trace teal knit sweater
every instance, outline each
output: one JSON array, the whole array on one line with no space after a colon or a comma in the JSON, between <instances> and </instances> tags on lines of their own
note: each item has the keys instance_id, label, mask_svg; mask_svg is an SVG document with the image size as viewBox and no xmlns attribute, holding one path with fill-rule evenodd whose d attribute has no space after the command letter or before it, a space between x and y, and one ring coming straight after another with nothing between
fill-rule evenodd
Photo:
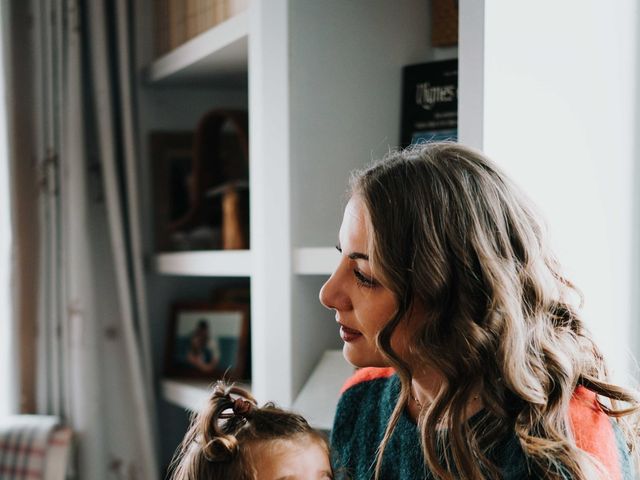
<instances>
[{"instance_id":1,"label":"teal knit sweater","mask_svg":"<svg viewBox=\"0 0 640 480\"><path fill-rule=\"evenodd\" d=\"M363 369L356 374L354 381L348 382L339 401L331 437L332 459L337 479L362 480L372 479L375 467L376 453L400 391L400 382L397 375L384 373L383 369ZM401 417L385 451L383 459L381 480L430 480L434 478L426 468L422 453L418 427L405 412ZM504 439L489 457L500 470L504 480L517 480L542 478L531 473L524 454L514 434ZM611 475L611 479L627 480L633 478L626 449L616 428L613 449L622 454L616 459L618 470ZM469 419L471 423L481 420L486 413L481 412Z\"/></svg>"}]
</instances>

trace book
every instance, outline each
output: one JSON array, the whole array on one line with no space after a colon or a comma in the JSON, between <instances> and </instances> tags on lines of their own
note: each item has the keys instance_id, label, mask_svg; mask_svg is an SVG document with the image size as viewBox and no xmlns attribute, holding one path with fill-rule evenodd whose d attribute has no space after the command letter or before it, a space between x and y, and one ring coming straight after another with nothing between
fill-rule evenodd
<instances>
[{"instance_id":1,"label":"book","mask_svg":"<svg viewBox=\"0 0 640 480\"><path fill-rule=\"evenodd\" d=\"M453 59L406 66L403 70L401 134L401 145L405 147L417 143L429 141L452 140L457 140L458 100L458 59Z\"/></svg>"}]
</instances>

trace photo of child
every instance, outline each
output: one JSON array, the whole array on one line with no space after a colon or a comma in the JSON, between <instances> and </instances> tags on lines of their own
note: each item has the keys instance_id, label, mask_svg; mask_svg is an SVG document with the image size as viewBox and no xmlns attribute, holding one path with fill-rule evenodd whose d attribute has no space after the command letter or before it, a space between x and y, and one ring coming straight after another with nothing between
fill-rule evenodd
<instances>
[{"instance_id":1,"label":"photo of child","mask_svg":"<svg viewBox=\"0 0 640 480\"><path fill-rule=\"evenodd\" d=\"M241 356L241 339L243 332L244 313L240 311L223 311L188 309L177 312L173 351L171 362L173 368L190 376L203 376L220 377L237 367Z\"/></svg>"}]
</instances>

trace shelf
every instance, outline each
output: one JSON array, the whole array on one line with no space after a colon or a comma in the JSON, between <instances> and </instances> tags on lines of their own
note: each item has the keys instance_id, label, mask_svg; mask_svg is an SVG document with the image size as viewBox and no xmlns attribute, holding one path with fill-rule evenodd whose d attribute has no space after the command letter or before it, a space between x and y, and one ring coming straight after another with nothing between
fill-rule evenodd
<instances>
[{"instance_id":1,"label":"shelf","mask_svg":"<svg viewBox=\"0 0 640 480\"><path fill-rule=\"evenodd\" d=\"M148 82L156 84L210 84L214 82L219 86L246 86L247 82L248 60L248 12L243 12L204 32L156 60L144 71L144 77Z\"/></svg>"},{"instance_id":2,"label":"shelf","mask_svg":"<svg viewBox=\"0 0 640 480\"><path fill-rule=\"evenodd\" d=\"M340 256L335 247L323 247L319 248L295 248L293 262L294 273L304 275L331 275L337 266L340 259Z\"/></svg>"},{"instance_id":3,"label":"shelf","mask_svg":"<svg viewBox=\"0 0 640 480\"><path fill-rule=\"evenodd\" d=\"M213 381L172 379L162 379L162 395L164 399L171 403L192 411L199 411L206 403L209 397ZM236 385L250 391L252 387L248 384L239 383Z\"/></svg>"},{"instance_id":4,"label":"shelf","mask_svg":"<svg viewBox=\"0 0 640 480\"><path fill-rule=\"evenodd\" d=\"M293 405L293 410L298 412L306 418L312 427L323 430L331 430L340 394L340 390L346 381L354 372L354 367L345 360L341 350L329 350L325 352L298 396Z\"/></svg>"},{"instance_id":5,"label":"shelf","mask_svg":"<svg viewBox=\"0 0 640 480\"><path fill-rule=\"evenodd\" d=\"M252 272L251 250L227 250L225 251L196 251L169 253L163 253L156 256L156 272L163 274L197 276L240 277L249 277Z\"/></svg>"},{"instance_id":6,"label":"shelf","mask_svg":"<svg viewBox=\"0 0 640 480\"><path fill-rule=\"evenodd\" d=\"M298 396L293 405L293 410L303 415L309 422L312 427L323 430L331 430L335 413L340 394L340 390L345 382L354 373L354 367L345 361L341 350L330 350L325 352ZM212 382L199 380L177 379L163 379L161 385L163 398L171 403L192 411L198 411L207 403L211 390ZM251 391L251 384L237 383L239 387ZM257 399L260 406L268 400L262 399Z\"/></svg>"},{"instance_id":7,"label":"shelf","mask_svg":"<svg viewBox=\"0 0 640 480\"><path fill-rule=\"evenodd\" d=\"M251 252L246 250L229 251L195 251L168 253L161 253L156 256L156 272L163 274L199 276L250 276L252 272ZM304 275L331 275L337 266L340 256L334 247L323 247L319 248L299 248L295 250L293 256L294 273Z\"/></svg>"}]
</instances>

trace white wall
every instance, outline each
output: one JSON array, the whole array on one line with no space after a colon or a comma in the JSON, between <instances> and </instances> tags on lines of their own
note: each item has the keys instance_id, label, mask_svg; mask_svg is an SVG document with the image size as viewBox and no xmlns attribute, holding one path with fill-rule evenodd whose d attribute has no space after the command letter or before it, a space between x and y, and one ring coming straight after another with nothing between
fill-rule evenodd
<instances>
[{"instance_id":1,"label":"white wall","mask_svg":"<svg viewBox=\"0 0 640 480\"><path fill-rule=\"evenodd\" d=\"M635 318L636 262L634 230L635 167L638 143L633 136L638 132L636 102L638 88L637 65L637 4L635 0L617 0L614 6L595 0L516 2L508 0L486 0L484 15L484 94L482 139L484 152L501 164L539 206L547 219L555 249L568 275L585 294L584 316L608 358L618 380L627 380L630 356L636 332L631 319Z\"/></svg>"}]
</instances>

